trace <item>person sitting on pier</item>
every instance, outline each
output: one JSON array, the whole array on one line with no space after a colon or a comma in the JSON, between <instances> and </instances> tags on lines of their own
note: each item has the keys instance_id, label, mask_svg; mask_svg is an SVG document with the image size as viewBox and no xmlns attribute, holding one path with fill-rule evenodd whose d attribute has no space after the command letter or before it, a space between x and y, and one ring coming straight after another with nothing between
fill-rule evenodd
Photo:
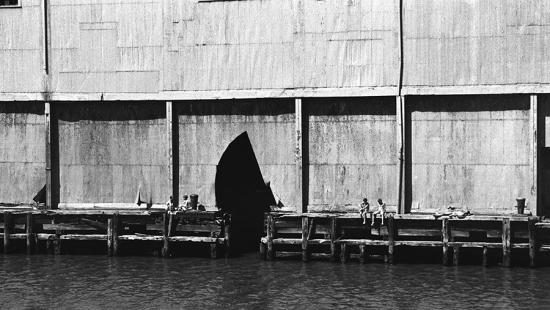
<instances>
[{"instance_id":1,"label":"person sitting on pier","mask_svg":"<svg viewBox=\"0 0 550 310\"><path fill-rule=\"evenodd\" d=\"M363 220L363 224L366 224L367 216L367 215L370 211L370 205L367 198L363 198L363 201L360 206L360 215Z\"/></svg>"},{"instance_id":2,"label":"person sitting on pier","mask_svg":"<svg viewBox=\"0 0 550 310\"><path fill-rule=\"evenodd\" d=\"M375 211L371 213L371 225L374 225L374 222L377 214L380 214L381 216L381 225L384 225L384 220L386 213L386 204L381 200L383 199L378 199L378 209Z\"/></svg>"}]
</instances>

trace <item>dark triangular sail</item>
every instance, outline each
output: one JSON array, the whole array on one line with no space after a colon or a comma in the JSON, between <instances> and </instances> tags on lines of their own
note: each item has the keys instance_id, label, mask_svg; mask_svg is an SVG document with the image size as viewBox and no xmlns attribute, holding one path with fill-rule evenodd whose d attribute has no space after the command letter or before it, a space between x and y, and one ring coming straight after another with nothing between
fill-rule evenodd
<instances>
[{"instance_id":1,"label":"dark triangular sail","mask_svg":"<svg viewBox=\"0 0 550 310\"><path fill-rule=\"evenodd\" d=\"M217 166L215 185L216 204L219 209L232 215L233 239L232 244L241 248L251 246L256 247L262 232L263 216L264 212L268 211L270 206L275 204L274 197L269 187L265 183L250 141L247 132L243 132L228 145Z\"/></svg>"}]
</instances>

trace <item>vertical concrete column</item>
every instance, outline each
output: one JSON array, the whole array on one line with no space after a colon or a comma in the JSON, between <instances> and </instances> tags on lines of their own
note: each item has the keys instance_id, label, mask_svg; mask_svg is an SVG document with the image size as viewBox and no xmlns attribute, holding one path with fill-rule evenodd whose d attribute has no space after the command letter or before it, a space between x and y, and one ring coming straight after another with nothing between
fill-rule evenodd
<instances>
[{"instance_id":1,"label":"vertical concrete column","mask_svg":"<svg viewBox=\"0 0 550 310\"><path fill-rule=\"evenodd\" d=\"M406 191L406 164L405 159L406 145L405 141L406 137L405 110L405 96L396 96L396 122L397 126L396 135L396 142L398 154L398 170L397 185L398 191L397 195L398 199L397 205L398 203L397 213L402 214L406 212L405 202L406 203L405 195Z\"/></svg>"},{"instance_id":2,"label":"vertical concrete column","mask_svg":"<svg viewBox=\"0 0 550 310\"><path fill-rule=\"evenodd\" d=\"M45 102L44 115L45 113L45 156L46 184L46 208L51 209L56 209L59 201L59 189L60 185L59 174L59 136L58 127L54 105L49 102Z\"/></svg>"},{"instance_id":3,"label":"vertical concrete column","mask_svg":"<svg viewBox=\"0 0 550 310\"><path fill-rule=\"evenodd\" d=\"M305 181L306 174L304 170L308 168L304 158L304 148L306 137L304 131L304 120L302 112L302 99L297 98L295 101L295 155L296 189L296 211L303 212L307 212L308 199L307 196L308 185Z\"/></svg>"},{"instance_id":4,"label":"vertical concrete column","mask_svg":"<svg viewBox=\"0 0 550 310\"><path fill-rule=\"evenodd\" d=\"M45 162L46 168L45 166L46 174L46 207L51 210L52 206L52 155L51 122L51 107L49 102L45 102L44 112L45 114L45 153L46 157Z\"/></svg>"},{"instance_id":5,"label":"vertical concrete column","mask_svg":"<svg viewBox=\"0 0 550 310\"><path fill-rule=\"evenodd\" d=\"M530 164L530 168L532 172L532 185L529 200L529 207L533 214L534 215L538 215L538 208L539 202L541 198L538 193L539 178L538 173L539 162L538 149L539 151L538 144L538 95L530 95L530 112L529 117L530 127L530 132L531 144L530 142L532 156L529 158Z\"/></svg>"},{"instance_id":6,"label":"vertical concrete column","mask_svg":"<svg viewBox=\"0 0 550 310\"><path fill-rule=\"evenodd\" d=\"M178 136L174 134L174 113L172 101L166 101L166 147L167 169L167 184L170 191L170 196L172 196L172 201L176 207L178 203L178 181L175 179L180 177L175 173L179 169L175 164L175 160L174 152L179 152L179 150L173 146L178 145L178 141L173 138ZM175 129L177 130L177 126Z\"/></svg>"}]
</instances>

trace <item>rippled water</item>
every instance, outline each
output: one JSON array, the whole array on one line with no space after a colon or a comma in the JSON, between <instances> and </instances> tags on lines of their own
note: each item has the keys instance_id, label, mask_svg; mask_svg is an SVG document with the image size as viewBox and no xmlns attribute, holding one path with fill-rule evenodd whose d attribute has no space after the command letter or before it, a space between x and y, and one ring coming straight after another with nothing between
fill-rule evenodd
<instances>
[{"instance_id":1,"label":"rippled water","mask_svg":"<svg viewBox=\"0 0 550 310\"><path fill-rule=\"evenodd\" d=\"M29 256L13 254L0 256L0 308L135 308L240 309L286 309L290 308L307 309L330 308L434 309L513 308L547 308L550 303L550 268L511 268L470 266L448 267L437 265L414 265L400 264L392 266L377 263L363 265L356 263L343 264L320 261L305 263L298 261L261 261L253 254L238 258L211 260L204 258L180 258L164 259L153 257L54 256L41 255Z\"/></svg>"}]
</instances>

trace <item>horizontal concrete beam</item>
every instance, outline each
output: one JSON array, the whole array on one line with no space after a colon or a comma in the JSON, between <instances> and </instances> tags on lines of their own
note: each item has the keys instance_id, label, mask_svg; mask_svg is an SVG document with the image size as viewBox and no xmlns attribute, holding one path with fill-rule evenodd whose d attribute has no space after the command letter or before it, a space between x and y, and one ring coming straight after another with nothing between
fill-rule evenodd
<instances>
[{"instance_id":1,"label":"horizontal concrete beam","mask_svg":"<svg viewBox=\"0 0 550 310\"><path fill-rule=\"evenodd\" d=\"M164 91L152 93L63 93L52 92L46 95L40 92L0 92L0 101L45 101L45 95L51 101L140 101L145 100L156 101L201 100L234 99L277 98L337 97L361 97L394 96L398 94L397 87L356 87L352 88L315 88L281 89L233 90L201 91ZM482 85L460 86L403 86L402 95L466 95L515 94L527 94L550 93L550 84L514 84L512 85Z\"/></svg>"}]
</instances>

